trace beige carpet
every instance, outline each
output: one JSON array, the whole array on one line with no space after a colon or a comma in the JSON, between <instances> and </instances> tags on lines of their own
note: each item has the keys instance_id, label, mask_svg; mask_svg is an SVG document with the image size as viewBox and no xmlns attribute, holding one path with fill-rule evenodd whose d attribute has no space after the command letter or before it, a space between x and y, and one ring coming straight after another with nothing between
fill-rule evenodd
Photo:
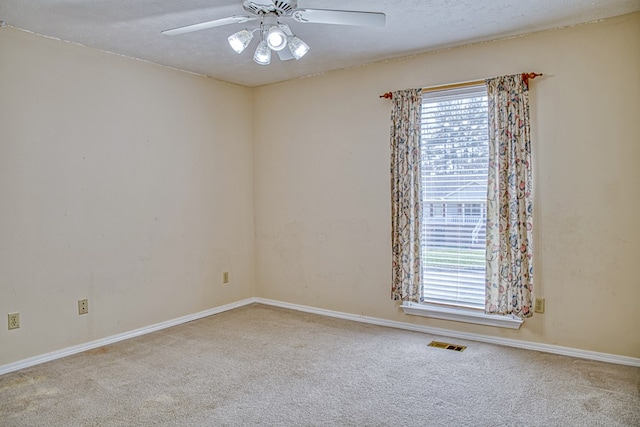
<instances>
[{"instance_id":1,"label":"beige carpet","mask_svg":"<svg viewBox=\"0 0 640 427\"><path fill-rule=\"evenodd\" d=\"M640 369L397 330L258 305L253 305L9 374L0 377L0 426L244 426L261 425L284 426L640 426ZM463 353L426 346L433 339L469 346Z\"/></svg>"}]
</instances>

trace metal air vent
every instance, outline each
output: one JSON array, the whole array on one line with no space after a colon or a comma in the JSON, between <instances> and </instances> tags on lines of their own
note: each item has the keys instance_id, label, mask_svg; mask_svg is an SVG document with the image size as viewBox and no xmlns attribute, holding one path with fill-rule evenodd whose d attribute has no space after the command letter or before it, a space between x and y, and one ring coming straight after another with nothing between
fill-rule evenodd
<instances>
[{"instance_id":1,"label":"metal air vent","mask_svg":"<svg viewBox=\"0 0 640 427\"><path fill-rule=\"evenodd\" d=\"M457 345L453 344L446 343L434 341L433 341L428 344L428 346L433 347L440 348L457 351L461 352L465 350L466 346Z\"/></svg>"}]
</instances>

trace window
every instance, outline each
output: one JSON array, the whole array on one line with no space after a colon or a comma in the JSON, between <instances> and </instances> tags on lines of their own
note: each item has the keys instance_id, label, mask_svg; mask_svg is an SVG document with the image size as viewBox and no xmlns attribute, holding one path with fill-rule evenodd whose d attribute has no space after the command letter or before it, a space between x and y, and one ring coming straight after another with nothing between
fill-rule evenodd
<instances>
[{"instance_id":1,"label":"window","mask_svg":"<svg viewBox=\"0 0 640 427\"><path fill-rule=\"evenodd\" d=\"M421 237L422 274L422 301L470 308L485 309L485 243L488 155L488 118L486 85L428 92L423 95L421 117L421 170L423 209Z\"/></svg>"}]
</instances>

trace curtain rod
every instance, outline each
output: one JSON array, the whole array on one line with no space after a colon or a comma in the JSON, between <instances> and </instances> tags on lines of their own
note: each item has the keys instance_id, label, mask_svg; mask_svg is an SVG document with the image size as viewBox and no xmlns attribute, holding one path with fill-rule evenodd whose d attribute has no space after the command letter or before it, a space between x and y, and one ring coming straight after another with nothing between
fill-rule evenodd
<instances>
[{"instance_id":1,"label":"curtain rod","mask_svg":"<svg viewBox=\"0 0 640 427\"><path fill-rule=\"evenodd\" d=\"M451 89L464 87L473 86L485 83L485 80L476 80L472 81L457 83L422 88L422 93L425 93L434 91ZM532 72L530 73L522 73L522 77L524 82L528 88L528 82L533 79L544 74ZM391 99L392 97L392 92L388 92L379 96L380 98Z\"/></svg>"}]
</instances>

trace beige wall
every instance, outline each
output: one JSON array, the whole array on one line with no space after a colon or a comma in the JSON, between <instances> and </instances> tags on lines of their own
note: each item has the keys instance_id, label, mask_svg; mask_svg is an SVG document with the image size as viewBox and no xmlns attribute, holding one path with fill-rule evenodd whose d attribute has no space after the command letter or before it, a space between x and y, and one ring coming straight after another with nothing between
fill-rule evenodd
<instances>
[{"instance_id":1,"label":"beige wall","mask_svg":"<svg viewBox=\"0 0 640 427\"><path fill-rule=\"evenodd\" d=\"M251 117L252 91L244 88L3 27L0 31L0 315L0 365L255 296ZM20 311L22 328L8 332L5 313ZM89 315L77 315L77 299L89 298ZM230 271L231 284L222 286L222 271Z\"/></svg>"},{"instance_id":2,"label":"beige wall","mask_svg":"<svg viewBox=\"0 0 640 427\"><path fill-rule=\"evenodd\" d=\"M640 13L601 22L507 40L469 46L257 88L254 103L254 155L256 227L256 274L259 296L316 307L431 326L640 358L640 280L637 272L640 259L640 81ZM377 97L386 91L464 81L525 71L543 72L545 76L534 81L531 94L536 188L536 296L546 298L546 313L527 320L521 330L515 331L407 316L390 300L389 101Z\"/></svg>"}]
</instances>

